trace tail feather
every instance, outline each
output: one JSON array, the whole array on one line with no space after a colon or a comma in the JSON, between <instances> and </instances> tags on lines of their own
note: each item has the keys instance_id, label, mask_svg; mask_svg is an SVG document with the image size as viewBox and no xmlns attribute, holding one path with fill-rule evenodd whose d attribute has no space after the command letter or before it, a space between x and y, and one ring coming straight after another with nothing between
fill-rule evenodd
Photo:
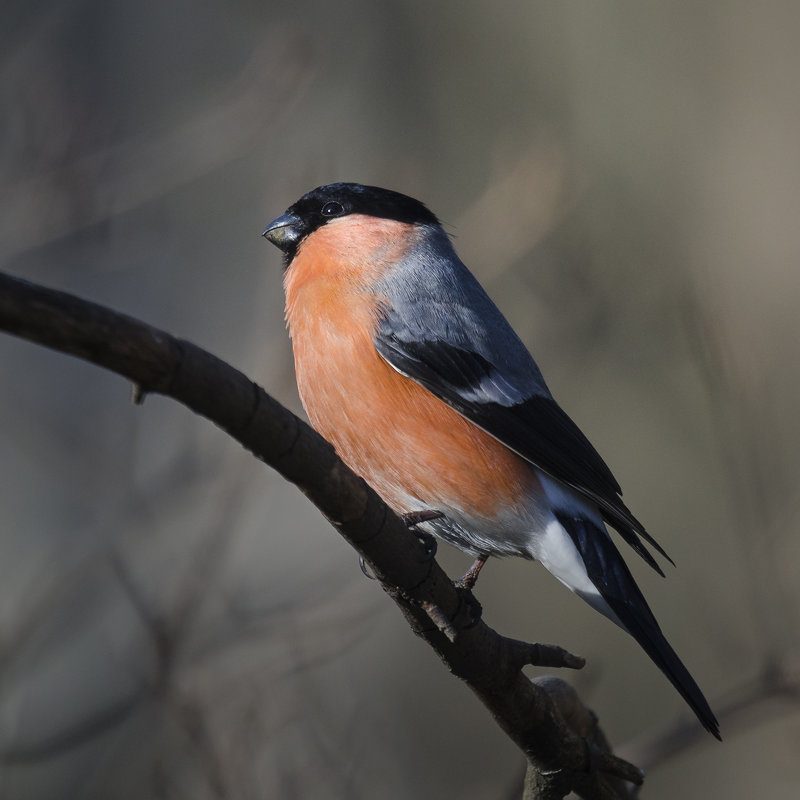
<instances>
[{"instance_id":1,"label":"tail feather","mask_svg":"<svg viewBox=\"0 0 800 800\"><path fill-rule=\"evenodd\" d=\"M721 741L718 723L699 687L667 641L621 555L605 530L589 519L567 512L555 511L558 521L569 535L584 563L588 577L623 628L629 632L666 676L692 709L705 729Z\"/></svg>"}]
</instances>

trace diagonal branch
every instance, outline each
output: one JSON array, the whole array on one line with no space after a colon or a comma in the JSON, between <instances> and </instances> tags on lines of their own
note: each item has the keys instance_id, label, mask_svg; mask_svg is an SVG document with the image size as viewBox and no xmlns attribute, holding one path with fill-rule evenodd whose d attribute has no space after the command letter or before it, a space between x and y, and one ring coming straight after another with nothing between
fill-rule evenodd
<instances>
[{"instance_id":1,"label":"diagonal branch","mask_svg":"<svg viewBox=\"0 0 800 800\"><path fill-rule=\"evenodd\" d=\"M212 421L258 457L298 486L367 562L376 578L402 611L413 631L433 648L449 669L471 687L509 737L521 748L529 763L525 798L560 798L573 789L583 798L607 800L629 796L624 781L641 784L642 771L613 755L594 718L565 683L551 678L530 681L521 671L526 664L579 668L584 661L556 646L524 644L501 636L479 619L478 604L469 591L456 588L419 540L363 480L352 472L336 455L330 444L241 373L199 347L117 312L76 297L0 273L0 329L117 372L134 383L136 398L150 392L169 396Z\"/></svg>"}]
</instances>

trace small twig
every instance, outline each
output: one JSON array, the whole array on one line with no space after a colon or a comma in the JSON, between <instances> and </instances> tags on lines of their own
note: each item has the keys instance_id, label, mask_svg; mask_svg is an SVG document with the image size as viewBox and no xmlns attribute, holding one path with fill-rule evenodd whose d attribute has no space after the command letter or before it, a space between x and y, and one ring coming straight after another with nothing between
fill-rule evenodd
<instances>
[{"instance_id":1,"label":"small twig","mask_svg":"<svg viewBox=\"0 0 800 800\"><path fill-rule=\"evenodd\" d=\"M448 639L451 643L455 642L457 635L457 631L453 624L442 611L440 608L430 601L426 600L421 604L431 620L436 626Z\"/></svg>"},{"instance_id":2,"label":"small twig","mask_svg":"<svg viewBox=\"0 0 800 800\"><path fill-rule=\"evenodd\" d=\"M585 665L585 659L572 653L557 645L537 643L528 643L518 640L506 639L509 650L509 658L521 669L527 665L539 667L582 669Z\"/></svg>"}]
</instances>

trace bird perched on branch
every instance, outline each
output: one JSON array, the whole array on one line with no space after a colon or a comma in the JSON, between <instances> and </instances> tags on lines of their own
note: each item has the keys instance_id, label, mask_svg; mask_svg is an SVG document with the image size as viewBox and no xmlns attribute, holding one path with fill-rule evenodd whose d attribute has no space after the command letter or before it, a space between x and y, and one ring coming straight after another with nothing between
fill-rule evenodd
<instances>
[{"instance_id":1,"label":"bird perched on branch","mask_svg":"<svg viewBox=\"0 0 800 800\"><path fill-rule=\"evenodd\" d=\"M435 215L418 201L393 191L351 183L337 183L311 190L265 228L264 236L285 253L286 318L292 340L299 393L312 425L334 445L341 458L372 485L392 509L422 521L419 527L477 557L463 581L471 587L488 556L518 556L539 561L566 586L635 638L691 707L704 727L719 739L718 724L700 689L667 641L604 524L608 523L652 568L664 575L644 543L669 558L621 500L619 484L592 445L554 400L534 360L494 303L461 261Z\"/></svg>"}]
</instances>

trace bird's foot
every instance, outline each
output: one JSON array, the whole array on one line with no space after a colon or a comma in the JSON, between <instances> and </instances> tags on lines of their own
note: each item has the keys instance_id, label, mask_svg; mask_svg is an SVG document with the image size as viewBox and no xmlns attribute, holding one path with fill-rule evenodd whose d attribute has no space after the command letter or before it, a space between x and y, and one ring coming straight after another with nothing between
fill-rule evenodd
<instances>
[{"instance_id":1,"label":"bird's foot","mask_svg":"<svg viewBox=\"0 0 800 800\"><path fill-rule=\"evenodd\" d=\"M472 590L476 583L481 570L488 559L488 554L481 554L476 559L464 575L458 580L453 582L456 588Z\"/></svg>"},{"instance_id":2,"label":"bird's foot","mask_svg":"<svg viewBox=\"0 0 800 800\"><path fill-rule=\"evenodd\" d=\"M421 531L415 531L414 533L424 546L426 551L423 561L429 561L435 557L438 547L437 539L431 534Z\"/></svg>"},{"instance_id":3,"label":"bird's foot","mask_svg":"<svg viewBox=\"0 0 800 800\"><path fill-rule=\"evenodd\" d=\"M445 515L440 511L433 509L425 509L402 514L401 518L409 529L414 529L419 524L433 520L443 518ZM426 561L431 560L436 554L438 545L434 536L426 532L419 530L413 531L426 548Z\"/></svg>"},{"instance_id":4,"label":"bird's foot","mask_svg":"<svg viewBox=\"0 0 800 800\"><path fill-rule=\"evenodd\" d=\"M432 509L403 513L400 517L409 529L414 528L421 523L444 517L445 515L440 511ZM437 541L433 535L422 531L415 531L415 534L420 540L426 548L425 562L431 560L435 555L437 551ZM369 579L374 580L375 576L369 571L364 558L360 555L359 562L362 573Z\"/></svg>"},{"instance_id":5,"label":"bird's foot","mask_svg":"<svg viewBox=\"0 0 800 800\"><path fill-rule=\"evenodd\" d=\"M376 580L376 577L370 572L368 568L365 560L363 556L359 556L359 565L362 572L364 576L371 580Z\"/></svg>"}]
</instances>

